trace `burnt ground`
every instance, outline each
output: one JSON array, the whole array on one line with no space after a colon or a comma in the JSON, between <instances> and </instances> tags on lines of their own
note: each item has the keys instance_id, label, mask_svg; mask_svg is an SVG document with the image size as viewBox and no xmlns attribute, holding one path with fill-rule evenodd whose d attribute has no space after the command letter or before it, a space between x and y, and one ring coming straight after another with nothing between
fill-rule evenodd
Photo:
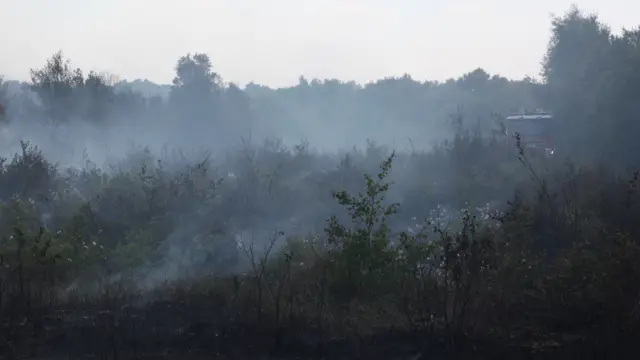
<instances>
[{"instance_id":1,"label":"burnt ground","mask_svg":"<svg viewBox=\"0 0 640 360\"><path fill-rule=\"evenodd\" d=\"M5 341L0 351L1 359L376 359L543 359L598 358L593 351L581 354L582 345L563 339L564 345L552 340L538 341L535 346L522 340L485 340L436 335L419 331L406 331L383 329L369 335L332 338L311 327L277 327L252 323L217 321L213 312L182 305L178 302L157 302L143 307L124 307L114 311L95 308L75 309L49 309L48 314L28 319L5 321L2 330Z\"/></svg>"}]
</instances>

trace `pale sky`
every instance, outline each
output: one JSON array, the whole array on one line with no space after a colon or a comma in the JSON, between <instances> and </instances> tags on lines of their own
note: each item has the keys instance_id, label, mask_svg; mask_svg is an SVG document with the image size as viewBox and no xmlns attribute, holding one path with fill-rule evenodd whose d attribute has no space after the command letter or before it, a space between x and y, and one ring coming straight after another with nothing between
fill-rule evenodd
<instances>
[{"instance_id":1,"label":"pale sky","mask_svg":"<svg viewBox=\"0 0 640 360\"><path fill-rule=\"evenodd\" d=\"M271 86L282 86L296 83L300 74L310 78L335 78L365 82L388 76L397 76L407 73L418 79L442 80L460 75L478 67L512 78L538 75L542 56L549 38L551 14L564 14L573 2L586 12L596 12L614 31L639 25L640 2L625 0L387 0L0 0L0 73L11 79L28 80L30 68L41 67L54 52L61 49L74 65L83 69L109 72L123 79L145 78L160 83L170 83L177 58L189 52L205 52L211 56L215 69L226 80L243 85L250 81Z\"/></svg>"}]
</instances>

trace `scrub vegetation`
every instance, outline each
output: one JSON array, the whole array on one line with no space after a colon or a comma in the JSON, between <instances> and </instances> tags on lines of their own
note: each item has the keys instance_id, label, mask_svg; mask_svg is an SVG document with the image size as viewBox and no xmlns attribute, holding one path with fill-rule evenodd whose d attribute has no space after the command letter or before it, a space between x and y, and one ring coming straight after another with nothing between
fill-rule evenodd
<instances>
[{"instance_id":1,"label":"scrub vegetation","mask_svg":"<svg viewBox=\"0 0 640 360\"><path fill-rule=\"evenodd\" d=\"M144 81L120 82L107 75L75 69L60 51L40 69L34 69L28 85L5 80L0 87L3 157L0 164L0 358L177 359L231 358L496 359L635 358L634 346L640 333L640 161L637 137L640 132L640 30L614 34L595 17L573 9L552 21L553 34L542 67L542 80L509 80L480 69L442 83L392 77L364 85L334 80L305 80L290 88L274 89L252 84L243 89L222 80L206 54L189 54L177 62L174 84L163 86ZM553 157L525 148L519 138L507 142L498 121L509 112L526 108L550 109L558 122L556 151Z\"/></svg>"}]
</instances>

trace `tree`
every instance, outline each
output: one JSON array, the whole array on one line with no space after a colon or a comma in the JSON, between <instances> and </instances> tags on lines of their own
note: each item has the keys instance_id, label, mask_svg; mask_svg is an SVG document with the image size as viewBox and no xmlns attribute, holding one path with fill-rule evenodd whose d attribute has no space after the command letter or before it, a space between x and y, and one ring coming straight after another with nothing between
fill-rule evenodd
<instances>
[{"instance_id":1,"label":"tree","mask_svg":"<svg viewBox=\"0 0 640 360\"><path fill-rule=\"evenodd\" d=\"M6 111L4 106L2 102L0 102L0 120L1 122L5 122L6 120Z\"/></svg>"},{"instance_id":2,"label":"tree","mask_svg":"<svg viewBox=\"0 0 640 360\"><path fill-rule=\"evenodd\" d=\"M481 68L477 68L471 72L463 75L458 81L463 88L469 91L484 91L491 77L485 70ZM493 80L500 79L497 78Z\"/></svg>"},{"instance_id":3,"label":"tree","mask_svg":"<svg viewBox=\"0 0 640 360\"><path fill-rule=\"evenodd\" d=\"M76 114L79 106L78 100L74 98L77 94L77 90L83 87L84 83L83 73L79 68L73 69L69 60L64 58L62 51L58 51L49 59L44 67L40 69L31 69L31 88L38 96L44 109L50 120L54 123L58 123L69 120L70 117Z\"/></svg>"},{"instance_id":4,"label":"tree","mask_svg":"<svg viewBox=\"0 0 640 360\"><path fill-rule=\"evenodd\" d=\"M254 123L254 117L251 106L251 101L245 92L232 83L224 90L222 100L224 107L223 119L224 125L223 127L227 133L232 134L239 139L240 136L247 137L250 135L250 131Z\"/></svg>"},{"instance_id":5,"label":"tree","mask_svg":"<svg viewBox=\"0 0 640 360\"><path fill-rule=\"evenodd\" d=\"M615 159L620 165L636 167L640 165L640 160L637 155L640 151L640 144L637 140L637 135L640 131L640 103L638 99L640 95L640 29L632 30L624 29L622 35L613 38L608 69L604 74L599 89L603 93L599 98L598 107L608 114L610 128L607 133L611 144L616 146L610 146L607 155Z\"/></svg>"},{"instance_id":6,"label":"tree","mask_svg":"<svg viewBox=\"0 0 640 360\"><path fill-rule=\"evenodd\" d=\"M609 165L623 166L640 165L636 155L640 150L640 145L635 138L640 128L638 117L640 109L637 99L640 94L640 32L626 30L620 35L613 35L608 27L601 23L596 15L585 15L573 6L568 13L553 20L552 35L543 64L542 74L545 80L544 103L555 112L562 123L563 148L579 161L586 162L603 162Z\"/></svg>"},{"instance_id":7,"label":"tree","mask_svg":"<svg viewBox=\"0 0 640 360\"><path fill-rule=\"evenodd\" d=\"M175 115L188 119L191 123L204 121L206 123L212 121L217 117L216 110L220 95L222 85L220 76L212 70L212 65L209 56L205 54L197 53L193 55L188 54L179 59L176 66L176 76L173 80L173 84L170 94L170 101L178 113Z\"/></svg>"},{"instance_id":8,"label":"tree","mask_svg":"<svg viewBox=\"0 0 640 360\"><path fill-rule=\"evenodd\" d=\"M172 81L173 85L171 95L186 98L208 99L219 91L221 86L221 79L219 75L213 71L211 61L208 55L200 53L193 54L195 55L188 54L179 59L176 66L176 75Z\"/></svg>"},{"instance_id":9,"label":"tree","mask_svg":"<svg viewBox=\"0 0 640 360\"><path fill-rule=\"evenodd\" d=\"M303 76L301 75L298 80L298 87L302 88L306 88L305 89L309 87L309 83L307 79Z\"/></svg>"},{"instance_id":10,"label":"tree","mask_svg":"<svg viewBox=\"0 0 640 360\"><path fill-rule=\"evenodd\" d=\"M6 118L6 111L5 107L7 95L6 87L4 83L4 79L1 75L0 78L0 121L4 122L4 121L8 120Z\"/></svg>"},{"instance_id":11,"label":"tree","mask_svg":"<svg viewBox=\"0 0 640 360\"><path fill-rule=\"evenodd\" d=\"M562 123L561 128L563 151L583 158L578 160L592 159L598 154L603 154L604 138L606 137L605 116L596 104L605 95L602 91L611 53L611 31L599 21L597 15L586 15L573 6L563 17L555 17L552 22L552 35L542 65L542 75L546 84L546 93L543 99L546 107L554 111Z\"/></svg>"},{"instance_id":12,"label":"tree","mask_svg":"<svg viewBox=\"0 0 640 360\"><path fill-rule=\"evenodd\" d=\"M85 95L85 100L87 103L85 113L86 117L94 122L103 122L109 115L115 99L114 89L107 76L103 74L99 74L93 71L88 74L84 85Z\"/></svg>"},{"instance_id":13,"label":"tree","mask_svg":"<svg viewBox=\"0 0 640 360\"><path fill-rule=\"evenodd\" d=\"M565 90L580 81L586 81L595 74L589 70L597 70L603 59L609 53L611 45L611 34L610 29L599 21L597 15L586 15L574 6L562 17L554 17L552 21L552 35L542 65L542 76L553 90Z\"/></svg>"}]
</instances>

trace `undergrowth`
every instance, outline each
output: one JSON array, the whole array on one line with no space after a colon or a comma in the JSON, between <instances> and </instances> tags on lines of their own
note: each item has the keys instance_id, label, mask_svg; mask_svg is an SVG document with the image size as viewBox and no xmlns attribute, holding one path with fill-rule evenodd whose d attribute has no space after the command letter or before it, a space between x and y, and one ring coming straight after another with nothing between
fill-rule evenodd
<instances>
[{"instance_id":1,"label":"undergrowth","mask_svg":"<svg viewBox=\"0 0 640 360\"><path fill-rule=\"evenodd\" d=\"M343 341L359 344L349 352L363 356L368 339L387 333L395 347L401 343L413 353L455 351L453 358L523 354L591 357L623 355L639 332L640 258L637 221L638 174L615 174L604 169L578 168L461 133L454 140L428 153L394 154L384 150L351 153L336 168L317 170L325 160L301 146L292 151L273 144L259 148L245 147L231 167L213 164L210 159L175 172L176 165L144 155L109 172L90 166L74 171L62 171L48 162L37 148L23 142L22 153L0 164L0 238L0 307L2 355L9 358L28 355L97 353L116 358L143 357L167 350L206 354L303 353L328 356ZM462 209L451 214L429 212L442 206L444 193L447 207ZM506 206L488 210L483 204L496 199ZM415 228L404 226L414 217L426 219ZM261 229L248 235L244 228ZM379 348L376 356L390 355ZM372 176L373 164L381 164ZM294 218L298 225L283 221ZM300 231L300 222L309 232Z\"/></svg>"}]
</instances>

